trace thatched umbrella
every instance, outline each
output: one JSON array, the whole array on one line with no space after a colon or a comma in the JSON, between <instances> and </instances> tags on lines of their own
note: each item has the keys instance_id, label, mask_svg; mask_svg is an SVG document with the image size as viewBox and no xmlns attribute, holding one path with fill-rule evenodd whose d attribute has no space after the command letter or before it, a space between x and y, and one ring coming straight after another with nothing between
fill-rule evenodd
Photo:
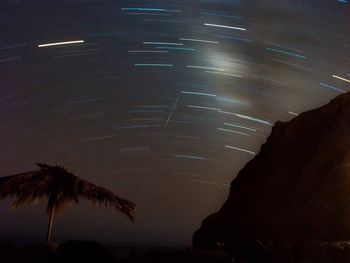
<instances>
[{"instance_id":1,"label":"thatched umbrella","mask_svg":"<svg viewBox=\"0 0 350 263\"><path fill-rule=\"evenodd\" d=\"M104 188L84 180L78 177L63 166L57 165L53 166L45 164L37 163L40 169L33 171L4 177L0 177L0 198L11 196L15 197L12 207L16 208L23 204L42 199L47 197L48 201L46 210L49 215L49 221L47 235L47 241L50 241L53 219L55 211L61 211L68 203L73 202L78 203L80 197L88 200L94 205L111 205L118 210L127 216L130 220L134 221L135 204L130 201L119 197L112 192Z\"/></svg>"}]
</instances>

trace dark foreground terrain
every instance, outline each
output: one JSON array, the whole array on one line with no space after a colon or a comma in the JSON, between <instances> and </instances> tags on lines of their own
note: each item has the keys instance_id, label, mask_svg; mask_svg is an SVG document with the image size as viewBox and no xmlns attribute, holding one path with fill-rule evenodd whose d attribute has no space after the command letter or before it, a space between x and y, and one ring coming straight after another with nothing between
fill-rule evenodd
<instances>
[{"instance_id":1,"label":"dark foreground terrain","mask_svg":"<svg viewBox=\"0 0 350 263\"><path fill-rule=\"evenodd\" d=\"M350 242L324 243L316 241L309 241L294 247L289 244L270 244L264 245L259 242L247 242L236 247L232 247L230 251L216 250L195 250L187 248L178 249L172 248L109 248L96 242L86 241L69 241L59 245L52 243L41 243L17 246L13 245L2 245L0 252L0 262L5 263L30 263L69 262L98 262L102 263L107 262L140 263L149 262L158 263L203 263L223 263L230 262L253 263L257 262L266 263L304 263L308 262L327 263L341 263L350 262Z\"/></svg>"},{"instance_id":2,"label":"dark foreground terrain","mask_svg":"<svg viewBox=\"0 0 350 263\"><path fill-rule=\"evenodd\" d=\"M324 242L336 242L344 240L350 240L350 168L350 92L340 95L324 106L301 114L288 122L277 122L274 126L271 133L261 148L259 153L241 169L236 178L232 181L228 198L219 211L204 219L200 228L193 237L193 247L201 249L208 249L215 248L217 243L222 243L230 248L230 244L241 243L247 240L261 240L265 245L271 242L300 244L308 240L320 240Z\"/></svg>"},{"instance_id":3,"label":"dark foreground terrain","mask_svg":"<svg viewBox=\"0 0 350 263\"><path fill-rule=\"evenodd\" d=\"M244 262L350 262L349 251L349 244L342 240L350 240L350 171L349 167L350 161L350 93L346 93L337 97L322 107L302 113L288 122L276 122L270 135L262 146L259 153L241 170L231 184L229 197L220 210L204 219L201 226L193 236L193 247L197 249L212 249L221 248L230 252L237 259L248 260Z\"/></svg>"}]
</instances>

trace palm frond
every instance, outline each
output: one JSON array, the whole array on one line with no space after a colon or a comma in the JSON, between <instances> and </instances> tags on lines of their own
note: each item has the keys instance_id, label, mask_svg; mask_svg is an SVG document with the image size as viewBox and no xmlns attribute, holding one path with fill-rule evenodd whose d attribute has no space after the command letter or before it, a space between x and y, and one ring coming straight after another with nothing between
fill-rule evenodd
<instances>
[{"instance_id":1,"label":"palm frond","mask_svg":"<svg viewBox=\"0 0 350 263\"><path fill-rule=\"evenodd\" d=\"M0 198L4 198L8 196L16 197L12 207L16 208L26 203L48 198L47 214L55 207L56 211L62 211L67 204L71 202L78 203L79 198L85 198L94 205L110 205L127 216L130 220L134 221L135 204L114 194L113 192L82 179L77 176L64 167L59 165L53 166L41 163L37 163L41 170L33 171L5 177L0 177Z\"/></svg>"},{"instance_id":2,"label":"palm frond","mask_svg":"<svg viewBox=\"0 0 350 263\"><path fill-rule=\"evenodd\" d=\"M106 205L106 206L110 205L121 212L128 216L130 220L134 221L134 214L136 210L136 205L132 202L128 200L122 198L116 195L112 192L107 189L102 187L78 178L77 187L77 194L91 202L94 205Z\"/></svg>"},{"instance_id":3,"label":"palm frond","mask_svg":"<svg viewBox=\"0 0 350 263\"><path fill-rule=\"evenodd\" d=\"M12 205L13 208L16 208L22 205L33 201L40 200L45 196L46 192L46 188L44 182L45 177L43 173L39 170L40 171L33 171L14 175L5 177L1 177L0 184L0 198L4 198L8 196L16 198Z\"/></svg>"},{"instance_id":4,"label":"palm frond","mask_svg":"<svg viewBox=\"0 0 350 263\"><path fill-rule=\"evenodd\" d=\"M0 188L8 181L11 179L16 178L23 176L29 175L33 173L34 171L30 172L29 172L17 174L8 176L0 177Z\"/></svg>"}]
</instances>

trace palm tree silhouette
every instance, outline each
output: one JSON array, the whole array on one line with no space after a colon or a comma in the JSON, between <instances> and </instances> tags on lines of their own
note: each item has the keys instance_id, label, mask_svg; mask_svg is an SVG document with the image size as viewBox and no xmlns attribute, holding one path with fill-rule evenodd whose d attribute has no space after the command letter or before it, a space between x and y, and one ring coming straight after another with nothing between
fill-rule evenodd
<instances>
[{"instance_id":1,"label":"palm tree silhouette","mask_svg":"<svg viewBox=\"0 0 350 263\"><path fill-rule=\"evenodd\" d=\"M0 198L11 196L16 197L11 207L16 208L26 203L32 202L47 197L48 201L46 211L49 216L49 220L46 240L51 241L52 224L55 212L62 211L65 206L71 202L79 203L79 197L85 198L95 206L104 204L112 206L127 216L130 220L134 221L134 213L136 208L135 204L130 201L119 197L112 192L104 188L84 180L72 173L64 167L59 165L52 166L47 164L37 163L40 168L39 170L32 171L4 177L0 177Z\"/></svg>"}]
</instances>

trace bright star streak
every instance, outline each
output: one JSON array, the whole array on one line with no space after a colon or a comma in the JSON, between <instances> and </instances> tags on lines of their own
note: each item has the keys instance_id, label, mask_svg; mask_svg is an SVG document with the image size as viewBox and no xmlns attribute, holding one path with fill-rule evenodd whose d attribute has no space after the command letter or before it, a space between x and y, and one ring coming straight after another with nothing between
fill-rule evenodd
<instances>
[{"instance_id":1,"label":"bright star streak","mask_svg":"<svg viewBox=\"0 0 350 263\"><path fill-rule=\"evenodd\" d=\"M236 27L224 25L214 24L208 23L204 23L205 26L215 27L224 28L238 30L242 31L246 31L247 29L239 27Z\"/></svg>"},{"instance_id":2,"label":"bright star streak","mask_svg":"<svg viewBox=\"0 0 350 263\"><path fill-rule=\"evenodd\" d=\"M252 155L255 155L256 153L252 151L247 150L240 148L232 146L226 145L225 144L225 148L233 149L236 150L248 153Z\"/></svg>"},{"instance_id":3,"label":"bright star streak","mask_svg":"<svg viewBox=\"0 0 350 263\"><path fill-rule=\"evenodd\" d=\"M129 111L132 113L161 113L165 111L161 110L158 110L155 109L151 110L137 110Z\"/></svg>"},{"instance_id":4,"label":"bright star streak","mask_svg":"<svg viewBox=\"0 0 350 263\"><path fill-rule=\"evenodd\" d=\"M140 15L155 16L172 16L172 14L156 13L143 13L131 12L133 13L128 13L128 15Z\"/></svg>"},{"instance_id":5,"label":"bright star streak","mask_svg":"<svg viewBox=\"0 0 350 263\"><path fill-rule=\"evenodd\" d=\"M236 116L244 119L250 120L264 124L271 125L268 121L263 120L248 116L239 114L236 114Z\"/></svg>"},{"instance_id":6,"label":"bright star streak","mask_svg":"<svg viewBox=\"0 0 350 263\"><path fill-rule=\"evenodd\" d=\"M235 124L228 123L224 123L224 125L235 127L248 130L256 132L257 130L246 126Z\"/></svg>"},{"instance_id":7,"label":"bright star streak","mask_svg":"<svg viewBox=\"0 0 350 263\"><path fill-rule=\"evenodd\" d=\"M127 52L130 53L168 53L168 51L164 50L165 51L161 50L157 51L159 50L131 50Z\"/></svg>"},{"instance_id":8,"label":"bright star streak","mask_svg":"<svg viewBox=\"0 0 350 263\"><path fill-rule=\"evenodd\" d=\"M44 47L54 46L65 45L73 44L84 43L84 40L75 40L77 41L73 41L59 42L52 43L40 44L38 46L39 48Z\"/></svg>"},{"instance_id":9,"label":"bright star streak","mask_svg":"<svg viewBox=\"0 0 350 263\"><path fill-rule=\"evenodd\" d=\"M215 97L217 96L213 94L203 93L196 92L186 91L181 91L182 94L189 94L193 95L206 96Z\"/></svg>"},{"instance_id":10,"label":"bright star streak","mask_svg":"<svg viewBox=\"0 0 350 263\"><path fill-rule=\"evenodd\" d=\"M211 67L200 66L186 65L187 68L192 68L201 69L210 70L221 71L225 71L224 69Z\"/></svg>"},{"instance_id":11,"label":"bright star streak","mask_svg":"<svg viewBox=\"0 0 350 263\"><path fill-rule=\"evenodd\" d=\"M179 10L174 10L159 8L139 8L141 7L133 8L129 7L125 7L120 9L123 11L146 11L163 12L171 12L180 13L183 11Z\"/></svg>"},{"instance_id":12,"label":"bright star streak","mask_svg":"<svg viewBox=\"0 0 350 263\"><path fill-rule=\"evenodd\" d=\"M332 77L337 78L337 79L345 81L350 83L350 80L348 79L343 78L336 75L332 75Z\"/></svg>"},{"instance_id":13,"label":"bright star streak","mask_svg":"<svg viewBox=\"0 0 350 263\"><path fill-rule=\"evenodd\" d=\"M148 45L172 45L179 46L183 46L183 43L179 43L165 42L155 42L145 41L147 42L143 42L143 44Z\"/></svg>"},{"instance_id":14,"label":"bright star streak","mask_svg":"<svg viewBox=\"0 0 350 263\"><path fill-rule=\"evenodd\" d=\"M181 158L194 159L199 160L203 160L206 158L196 156L184 155L174 155L174 157L179 158Z\"/></svg>"},{"instance_id":15,"label":"bright star streak","mask_svg":"<svg viewBox=\"0 0 350 263\"><path fill-rule=\"evenodd\" d=\"M294 56L299 58L306 59L308 58L306 56L300 55L290 52L285 51L272 48L266 48L267 50L283 54L288 55Z\"/></svg>"},{"instance_id":16,"label":"bright star streak","mask_svg":"<svg viewBox=\"0 0 350 263\"><path fill-rule=\"evenodd\" d=\"M236 116L240 118L249 120L254 121L259 123L264 124L271 126L271 125L272 124L267 121L263 120L248 116L240 114L234 113L223 111L220 110L219 112L225 114L235 115Z\"/></svg>"},{"instance_id":17,"label":"bright star streak","mask_svg":"<svg viewBox=\"0 0 350 263\"><path fill-rule=\"evenodd\" d=\"M179 38L179 40L187 41L200 42L206 43L219 44L219 42L217 41L212 41L199 39L183 38Z\"/></svg>"},{"instance_id":18,"label":"bright star streak","mask_svg":"<svg viewBox=\"0 0 350 263\"><path fill-rule=\"evenodd\" d=\"M131 121L161 121L164 119L162 118L135 118L131 119Z\"/></svg>"},{"instance_id":19,"label":"bright star streak","mask_svg":"<svg viewBox=\"0 0 350 263\"><path fill-rule=\"evenodd\" d=\"M173 64L148 64L150 63L146 64L141 64L143 63L139 64L141 63L137 64L134 64L134 66L139 67L173 67Z\"/></svg>"},{"instance_id":20,"label":"bright star streak","mask_svg":"<svg viewBox=\"0 0 350 263\"><path fill-rule=\"evenodd\" d=\"M195 51L197 50L193 48L189 48L173 47L156 47L157 49L161 49L176 50L191 51Z\"/></svg>"},{"instance_id":21,"label":"bright star streak","mask_svg":"<svg viewBox=\"0 0 350 263\"><path fill-rule=\"evenodd\" d=\"M220 109L208 107L201 106L189 105L186 107L192 108L203 109L216 111L220 111Z\"/></svg>"},{"instance_id":22,"label":"bright star streak","mask_svg":"<svg viewBox=\"0 0 350 263\"><path fill-rule=\"evenodd\" d=\"M162 105L140 105L135 107L142 108L168 108L168 106Z\"/></svg>"}]
</instances>

